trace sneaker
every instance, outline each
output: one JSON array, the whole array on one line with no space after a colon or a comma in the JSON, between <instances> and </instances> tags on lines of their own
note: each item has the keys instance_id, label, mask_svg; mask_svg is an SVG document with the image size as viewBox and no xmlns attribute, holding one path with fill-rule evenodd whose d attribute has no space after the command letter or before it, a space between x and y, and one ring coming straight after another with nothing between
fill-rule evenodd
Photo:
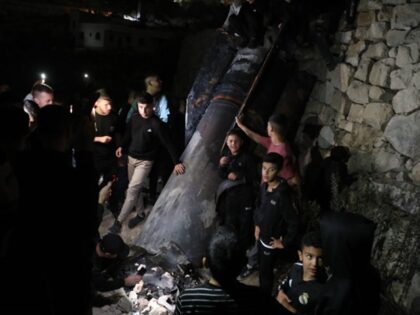
<instances>
[{"instance_id":1,"label":"sneaker","mask_svg":"<svg viewBox=\"0 0 420 315\"><path fill-rule=\"evenodd\" d=\"M246 265L241 272L239 276L242 279L249 277L250 275L256 271L256 267L252 266Z\"/></svg>"},{"instance_id":2,"label":"sneaker","mask_svg":"<svg viewBox=\"0 0 420 315\"><path fill-rule=\"evenodd\" d=\"M145 214L143 213L140 215L138 215L133 218L129 220L128 225L128 226L131 230L133 228L145 219Z\"/></svg>"},{"instance_id":3,"label":"sneaker","mask_svg":"<svg viewBox=\"0 0 420 315\"><path fill-rule=\"evenodd\" d=\"M113 225L110 227L109 232L115 234L119 234L121 231L122 227L121 223L117 220L115 220Z\"/></svg>"}]
</instances>

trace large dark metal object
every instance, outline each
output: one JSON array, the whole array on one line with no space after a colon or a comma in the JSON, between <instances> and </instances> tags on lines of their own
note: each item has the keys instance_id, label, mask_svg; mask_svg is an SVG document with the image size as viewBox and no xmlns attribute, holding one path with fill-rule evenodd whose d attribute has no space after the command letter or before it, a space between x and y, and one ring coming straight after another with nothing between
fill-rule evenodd
<instances>
[{"instance_id":1,"label":"large dark metal object","mask_svg":"<svg viewBox=\"0 0 420 315\"><path fill-rule=\"evenodd\" d=\"M182 160L186 167L186 174L179 176L172 175L162 192L144 226L141 235L135 244L144 247L151 252L158 252L160 248L173 242L181 249L192 262L198 264L205 253L206 244L215 224L215 193L221 180L217 173L219 154L226 133L230 128L239 109L267 52L261 47L260 49L244 49L239 51L219 85L215 89L214 96L207 109L182 156Z\"/></svg>"},{"instance_id":2,"label":"large dark metal object","mask_svg":"<svg viewBox=\"0 0 420 315\"><path fill-rule=\"evenodd\" d=\"M219 32L218 31L211 48L206 55L203 64L198 73L186 101L186 116L185 139L185 143L188 144L196 129L205 111L208 107L213 96L215 87L219 84L236 54L238 50L228 41L226 36Z\"/></svg>"}]
</instances>

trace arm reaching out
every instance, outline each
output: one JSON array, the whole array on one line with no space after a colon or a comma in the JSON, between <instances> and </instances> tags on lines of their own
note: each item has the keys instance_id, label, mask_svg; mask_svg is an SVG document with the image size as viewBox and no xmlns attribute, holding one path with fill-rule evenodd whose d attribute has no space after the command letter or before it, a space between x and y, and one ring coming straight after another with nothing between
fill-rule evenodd
<instances>
[{"instance_id":1,"label":"arm reaching out","mask_svg":"<svg viewBox=\"0 0 420 315\"><path fill-rule=\"evenodd\" d=\"M250 138L254 141L258 143L260 143L262 136L255 132L250 129L244 125L241 121L238 116L236 118L235 116L235 121L239 128Z\"/></svg>"}]
</instances>

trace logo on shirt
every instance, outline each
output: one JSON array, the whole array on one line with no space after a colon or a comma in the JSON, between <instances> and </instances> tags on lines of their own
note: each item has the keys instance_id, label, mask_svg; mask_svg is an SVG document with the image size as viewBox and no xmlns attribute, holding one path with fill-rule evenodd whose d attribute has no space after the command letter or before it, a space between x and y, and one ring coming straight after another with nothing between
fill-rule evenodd
<instances>
[{"instance_id":1,"label":"logo on shirt","mask_svg":"<svg viewBox=\"0 0 420 315\"><path fill-rule=\"evenodd\" d=\"M299 297L299 299L298 297L300 303L303 305L307 305L309 301L309 294L307 292L303 292Z\"/></svg>"},{"instance_id":2,"label":"logo on shirt","mask_svg":"<svg viewBox=\"0 0 420 315\"><path fill-rule=\"evenodd\" d=\"M276 205L277 204L275 200L270 200L270 202L272 205Z\"/></svg>"}]
</instances>

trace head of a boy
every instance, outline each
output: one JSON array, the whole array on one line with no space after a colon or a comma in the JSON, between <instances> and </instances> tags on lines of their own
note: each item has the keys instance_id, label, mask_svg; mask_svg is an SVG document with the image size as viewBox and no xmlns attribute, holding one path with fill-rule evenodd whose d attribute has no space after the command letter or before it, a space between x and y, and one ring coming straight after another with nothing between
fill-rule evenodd
<instances>
[{"instance_id":1,"label":"head of a boy","mask_svg":"<svg viewBox=\"0 0 420 315\"><path fill-rule=\"evenodd\" d=\"M154 111L153 106L153 98L149 93L145 92L143 92L139 97L137 102L138 104L138 111L141 117L145 119L149 118L153 115Z\"/></svg>"},{"instance_id":2,"label":"head of a boy","mask_svg":"<svg viewBox=\"0 0 420 315\"><path fill-rule=\"evenodd\" d=\"M233 129L235 130L230 130L227 134L226 144L232 154L234 155L238 154L244 142L243 137L240 131Z\"/></svg>"},{"instance_id":3,"label":"head of a boy","mask_svg":"<svg viewBox=\"0 0 420 315\"><path fill-rule=\"evenodd\" d=\"M286 135L288 124L288 120L286 116L281 114L277 114L270 116L270 117L267 124L267 132L269 137L271 137L275 135L279 137L284 138Z\"/></svg>"},{"instance_id":4,"label":"head of a boy","mask_svg":"<svg viewBox=\"0 0 420 315\"><path fill-rule=\"evenodd\" d=\"M308 281L315 280L319 274L320 270L323 266L322 255L323 254L320 234L317 232L309 232L303 236L301 244L301 250L298 250L299 259L302 263L303 267L303 280Z\"/></svg>"},{"instance_id":5,"label":"head of a boy","mask_svg":"<svg viewBox=\"0 0 420 315\"><path fill-rule=\"evenodd\" d=\"M279 171L281 170L283 163L283 157L280 155L276 153L268 153L268 154L264 156L262 166L262 181L265 183L269 183L274 181L277 180Z\"/></svg>"}]
</instances>

